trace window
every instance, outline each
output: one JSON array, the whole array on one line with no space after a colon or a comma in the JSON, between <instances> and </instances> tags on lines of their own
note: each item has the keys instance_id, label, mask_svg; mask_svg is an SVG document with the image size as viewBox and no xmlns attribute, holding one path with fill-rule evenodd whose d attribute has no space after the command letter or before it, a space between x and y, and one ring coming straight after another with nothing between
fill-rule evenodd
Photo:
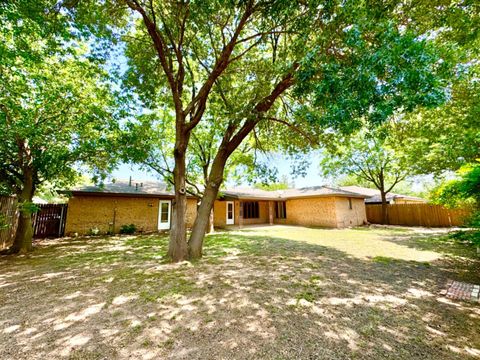
<instances>
[{"instance_id":1,"label":"window","mask_svg":"<svg viewBox=\"0 0 480 360\"><path fill-rule=\"evenodd\" d=\"M284 201L277 201L275 205L275 208L276 218L281 219L285 219L286 217L286 202Z\"/></svg>"},{"instance_id":2,"label":"window","mask_svg":"<svg viewBox=\"0 0 480 360\"><path fill-rule=\"evenodd\" d=\"M348 198L349 202L349 209L352 210L353 209L352 204L352 199L350 198Z\"/></svg>"},{"instance_id":3,"label":"window","mask_svg":"<svg viewBox=\"0 0 480 360\"><path fill-rule=\"evenodd\" d=\"M259 203L257 202L244 202L243 205L243 217L246 219L250 219L259 218Z\"/></svg>"}]
</instances>

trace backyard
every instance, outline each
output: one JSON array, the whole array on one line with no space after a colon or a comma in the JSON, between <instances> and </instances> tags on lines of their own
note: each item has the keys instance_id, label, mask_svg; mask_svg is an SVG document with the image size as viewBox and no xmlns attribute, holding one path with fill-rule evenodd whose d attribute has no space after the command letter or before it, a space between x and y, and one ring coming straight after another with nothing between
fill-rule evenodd
<instances>
[{"instance_id":1,"label":"backyard","mask_svg":"<svg viewBox=\"0 0 480 360\"><path fill-rule=\"evenodd\" d=\"M0 258L0 359L66 358L79 359L129 358L156 359L264 358L269 359L364 359L368 358L415 359L460 359L480 357L480 308L477 303L450 300L440 294L448 279L480 283L480 263L473 249L447 240L444 230L415 228L381 227L332 230L282 226L264 226L207 235L203 259L193 263L168 263L165 258L168 237L156 235L101 237L40 241L34 252L26 256Z\"/></svg>"}]
</instances>

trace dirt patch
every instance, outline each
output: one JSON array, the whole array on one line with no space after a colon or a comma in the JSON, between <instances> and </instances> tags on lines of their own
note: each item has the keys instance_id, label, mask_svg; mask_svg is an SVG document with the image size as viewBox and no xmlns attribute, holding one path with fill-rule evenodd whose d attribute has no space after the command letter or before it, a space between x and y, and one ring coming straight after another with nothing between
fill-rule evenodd
<instances>
[{"instance_id":1,"label":"dirt patch","mask_svg":"<svg viewBox=\"0 0 480 360\"><path fill-rule=\"evenodd\" d=\"M383 358L462 359L480 356L480 334L473 330L480 326L480 311L477 304L448 300L438 294L446 280L456 274L458 280L478 264L477 260L451 244L448 248L439 238L442 234L393 229L357 229L335 230L272 227L222 233L207 237L204 258L196 263L168 264L165 259L167 239L159 235L59 240L40 243L32 256L0 258L0 359L102 359L106 358L161 359L360 359ZM388 252L376 248L383 244Z\"/></svg>"}]
</instances>

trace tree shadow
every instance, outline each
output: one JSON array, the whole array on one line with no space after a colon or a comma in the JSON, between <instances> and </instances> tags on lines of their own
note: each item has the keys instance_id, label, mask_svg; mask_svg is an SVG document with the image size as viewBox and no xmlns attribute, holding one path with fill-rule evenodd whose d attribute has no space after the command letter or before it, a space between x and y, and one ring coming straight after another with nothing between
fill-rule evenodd
<instances>
[{"instance_id":1,"label":"tree shadow","mask_svg":"<svg viewBox=\"0 0 480 360\"><path fill-rule=\"evenodd\" d=\"M59 358L184 358L193 359L216 358L317 358L321 359L386 358L463 359L480 354L480 335L471 329L478 328L480 315L478 308L468 303L454 303L440 297L438 291L449 273L438 263L427 265L421 262L400 260L384 262L358 258L334 248L276 237L257 236L250 232L211 235L206 238L204 259L194 263L164 264L167 238L159 236L117 237L98 239L58 240L42 246L31 257L0 259L0 357L21 359L34 357Z\"/></svg>"}]
</instances>

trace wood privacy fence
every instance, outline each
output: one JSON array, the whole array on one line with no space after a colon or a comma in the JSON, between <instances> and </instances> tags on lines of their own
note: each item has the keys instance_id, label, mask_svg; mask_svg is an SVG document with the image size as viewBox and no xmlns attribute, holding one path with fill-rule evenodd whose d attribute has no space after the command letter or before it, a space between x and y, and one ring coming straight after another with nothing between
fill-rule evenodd
<instances>
[{"instance_id":1,"label":"wood privacy fence","mask_svg":"<svg viewBox=\"0 0 480 360\"><path fill-rule=\"evenodd\" d=\"M447 227L464 225L466 219L472 212L468 209L448 209L440 205L435 205L420 203L413 203L411 204L391 204L387 205L388 220L388 224L393 225L421 226L430 227ZM378 224L382 223L382 205L366 205L367 220L371 223Z\"/></svg>"},{"instance_id":2,"label":"wood privacy fence","mask_svg":"<svg viewBox=\"0 0 480 360\"><path fill-rule=\"evenodd\" d=\"M38 212L34 214L33 218L34 234L34 238L55 237L60 237L64 235L65 223L68 205L66 204L40 204Z\"/></svg>"},{"instance_id":3,"label":"wood privacy fence","mask_svg":"<svg viewBox=\"0 0 480 360\"><path fill-rule=\"evenodd\" d=\"M34 233L34 238L60 237L64 235L65 225L68 206L67 204L37 204L39 211L35 213L32 217ZM0 197L0 215L2 218L1 224L5 223L6 227L0 227L0 249L5 248L11 245L17 228L19 214L16 199L13 197Z\"/></svg>"}]
</instances>

